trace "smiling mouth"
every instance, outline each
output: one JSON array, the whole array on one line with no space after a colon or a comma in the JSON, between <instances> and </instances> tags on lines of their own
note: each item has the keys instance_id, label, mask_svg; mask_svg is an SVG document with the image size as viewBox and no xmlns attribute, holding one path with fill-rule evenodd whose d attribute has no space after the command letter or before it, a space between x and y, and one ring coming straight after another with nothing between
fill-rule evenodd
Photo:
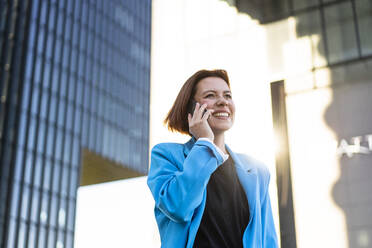
<instances>
[{"instance_id":1,"label":"smiling mouth","mask_svg":"<svg viewBox=\"0 0 372 248\"><path fill-rule=\"evenodd\" d=\"M225 112L219 112L212 115L215 117L229 117L229 113Z\"/></svg>"}]
</instances>

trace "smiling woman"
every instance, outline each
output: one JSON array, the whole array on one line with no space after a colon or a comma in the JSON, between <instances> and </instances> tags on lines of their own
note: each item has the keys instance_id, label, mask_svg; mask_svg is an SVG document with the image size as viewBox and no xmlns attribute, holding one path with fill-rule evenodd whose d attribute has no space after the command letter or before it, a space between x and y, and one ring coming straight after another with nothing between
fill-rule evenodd
<instances>
[{"instance_id":1,"label":"smiling woman","mask_svg":"<svg viewBox=\"0 0 372 248\"><path fill-rule=\"evenodd\" d=\"M235 107L230 88L229 79L226 70L200 70L190 77L184 84L166 118L165 122L170 130L190 135L191 139L186 144L168 143L162 143L153 147L151 155L151 164L147 182L155 201L155 215L161 238L162 247L218 247L257 247L274 248L278 247L277 238L274 226L268 189L270 175L265 165L245 155L234 153L225 143L225 132L231 128L234 122L235 112Z\"/></svg>"}]
</instances>

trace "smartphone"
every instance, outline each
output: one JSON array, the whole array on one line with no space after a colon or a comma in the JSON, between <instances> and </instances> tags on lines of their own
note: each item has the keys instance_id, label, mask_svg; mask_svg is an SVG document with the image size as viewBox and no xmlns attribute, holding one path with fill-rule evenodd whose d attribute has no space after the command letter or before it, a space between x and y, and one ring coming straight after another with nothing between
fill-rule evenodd
<instances>
[{"instance_id":1,"label":"smartphone","mask_svg":"<svg viewBox=\"0 0 372 248\"><path fill-rule=\"evenodd\" d=\"M189 110L188 112L192 115L193 115L196 105L197 102L195 100L191 100L190 104L189 105ZM202 116L207 112L207 109L205 109ZM201 104L200 105L201 107Z\"/></svg>"}]
</instances>

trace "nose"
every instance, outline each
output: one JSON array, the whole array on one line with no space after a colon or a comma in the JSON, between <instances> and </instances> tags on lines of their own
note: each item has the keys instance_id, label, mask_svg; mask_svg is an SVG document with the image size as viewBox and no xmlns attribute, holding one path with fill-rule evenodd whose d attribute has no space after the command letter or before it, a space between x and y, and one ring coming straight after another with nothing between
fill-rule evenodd
<instances>
[{"instance_id":1,"label":"nose","mask_svg":"<svg viewBox=\"0 0 372 248\"><path fill-rule=\"evenodd\" d=\"M223 97L219 97L216 103L218 106L227 106L228 105L228 101Z\"/></svg>"}]
</instances>

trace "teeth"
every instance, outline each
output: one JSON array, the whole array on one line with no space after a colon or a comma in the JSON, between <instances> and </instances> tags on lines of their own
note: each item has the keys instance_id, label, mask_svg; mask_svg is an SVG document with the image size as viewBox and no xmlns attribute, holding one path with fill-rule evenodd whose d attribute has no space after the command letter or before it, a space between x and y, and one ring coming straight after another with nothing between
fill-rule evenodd
<instances>
[{"instance_id":1,"label":"teeth","mask_svg":"<svg viewBox=\"0 0 372 248\"><path fill-rule=\"evenodd\" d=\"M213 116L220 117L227 117L230 115L228 113L224 112L220 112L212 115L215 115Z\"/></svg>"}]
</instances>

